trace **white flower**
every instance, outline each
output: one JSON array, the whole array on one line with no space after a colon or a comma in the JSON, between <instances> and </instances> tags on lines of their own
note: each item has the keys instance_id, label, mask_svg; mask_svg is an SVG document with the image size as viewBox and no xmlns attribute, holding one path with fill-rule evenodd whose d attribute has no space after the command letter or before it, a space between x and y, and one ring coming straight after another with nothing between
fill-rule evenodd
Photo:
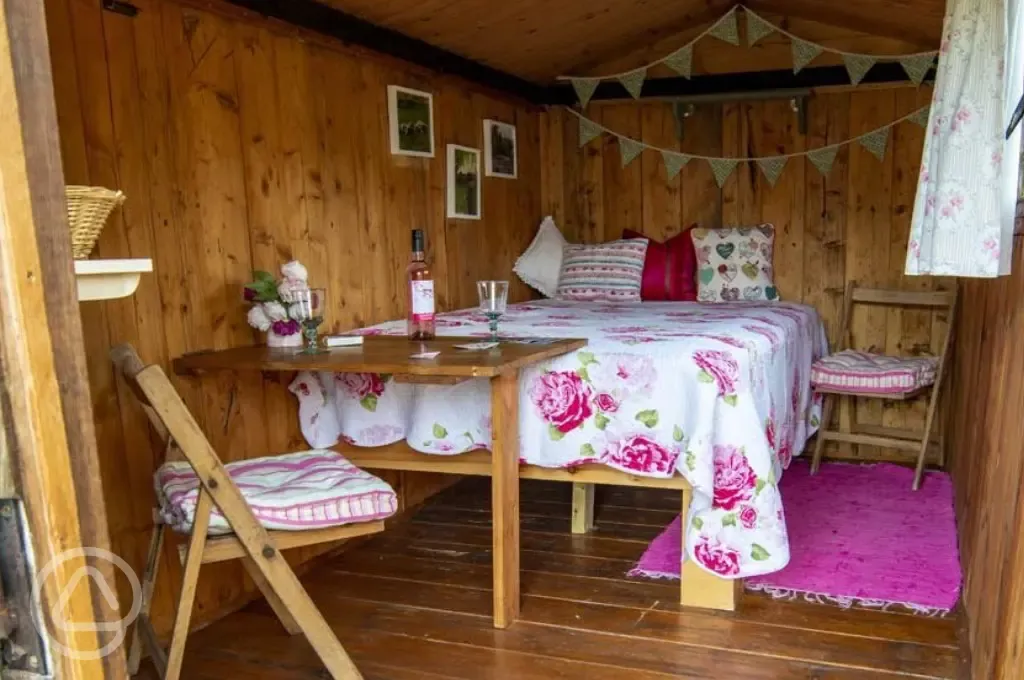
<instances>
[{"instance_id":1,"label":"white flower","mask_svg":"<svg viewBox=\"0 0 1024 680\"><path fill-rule=\"evenodd\" d=\"M257 305L252 307L248 313L247 319L250 326L264 332L268 330L271 326L271 321L264 310L263 305Z\"/></svg>"},{"instance_id":2,"label":"white flower","mask_svg":"<svg viewBox=\"0 0 1024 680\"><path fill-rule=\"evenodd\" d=\"M287 312L284 306L280 303L276 301L270 301L262 304L266 314L270 321L285 321L288 317Z\"/></svg>"},{"instance_id":3,"label":"white flower","mask_svg":"<svg viewBox=\"0 0 1024 680\"><path fill-rule=\"evenodd\" d=\"M292 319L300 321L304 320L305 313L303 305L300 303L294 303L289 306L288 311L288 316Z\"/></svg>"},{"instance_id":4,"label":"white flower","mask_svg":"<svg viewBox=\"0 0 1024 680\"><path fill-rule=\"evenodd\" d=\"M296 260L293 260L281 266L281 273L285 279L295 279L304 282L308 281L308 272L304 265Z\"/></svg>"},{"instance_id":5,"label":"white flower","mask_svg":"<svg viewBox=\"0 0 1024 680\"><path fill-rule=\"evenodd\" d=\"M293 293L300 291L308 290L308 286L304 280L286 278L278 285L278 294L282 301L290 303L294 300Z\"/></svg>"}]
</instances>

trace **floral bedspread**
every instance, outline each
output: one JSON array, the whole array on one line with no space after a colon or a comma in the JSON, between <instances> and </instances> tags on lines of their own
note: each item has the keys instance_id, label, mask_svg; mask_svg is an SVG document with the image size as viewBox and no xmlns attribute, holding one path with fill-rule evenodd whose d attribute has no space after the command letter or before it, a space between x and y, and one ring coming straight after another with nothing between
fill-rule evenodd
<instances>
[{"instance_id":1,"label":"floral bedspread","mask_svg":"<svg viewBox=\"0 0 1024 680\"><path fill-rule=\"evenodd\" d=\"M814 308L785 302L720 304L672 303L613 304L546 301L512 306L500 322L503 337L587 337L588 347L522 371L520 382L520 444L523 463L560 468L594 461L638 475L668 477L678 470L696 490L687 525L687 553L707 570L725 577L745 577L777 571L790 561L782 499L777 486L783 471L817 427L821 404L813 399L809 379L812 362L828 351L824 330ZM290 387L298 398L302 431L312 448L327 448L342 440L361 446L380 446L404 439L417 451L447 456L491 445L488 382L474 379L454 386L397 384L384 374L300 374ZM487 336L487 320L471 309L439 316L439 335ZM363 334L404 334L403 320L358 331Z\"/></svg>"}]
</instances>

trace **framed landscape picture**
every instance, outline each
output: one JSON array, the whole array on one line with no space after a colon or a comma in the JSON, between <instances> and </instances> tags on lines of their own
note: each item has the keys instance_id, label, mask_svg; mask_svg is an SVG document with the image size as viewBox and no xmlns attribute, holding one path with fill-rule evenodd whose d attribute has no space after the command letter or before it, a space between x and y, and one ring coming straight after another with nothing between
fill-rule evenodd
<instances>
[{"instance_id":1,"label":"framed landscape picture","mask_svg":"<svg viewBox=\"0 0 1024 680\"><path fill-rule=\"evenodd\" d=\"M492 120L484 120L485 162L485 171L487 176L510 178L517 178L517 158L516 129L514 125Z\"/></svg>"},{"instance_id":2,"label":"framed landscape picture","mask_svg":"<svg viewBox=\"0 0 1024 680\"><path fill-rule=\"evenodd\" d=\"M451 144L447 146L447 218L481 219L481 201L480 150L471 148Z\"/></svg>"},{"instance_id":3,"label":"framed landscape picture","mask_svg":"<svg viewBox=\"0 0 1024 680\"><path fill-rule=\"evenodd\" d=\"M432 104L432 94L394 85L388 85L388 105L391 154L396 155L427 157L434 157L434 152Z\"/></svg>"}]
</instances>

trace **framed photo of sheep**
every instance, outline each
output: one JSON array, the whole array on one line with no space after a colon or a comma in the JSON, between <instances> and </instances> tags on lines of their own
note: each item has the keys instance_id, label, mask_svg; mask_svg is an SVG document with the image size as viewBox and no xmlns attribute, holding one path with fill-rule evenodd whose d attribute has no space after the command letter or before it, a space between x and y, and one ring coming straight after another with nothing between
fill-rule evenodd
<instances>
[{"instance_id":1,"label":"framed photo of sheep","mask_svg":"<svg viewBox=\"0 0 1024 680\"><path fill-rule=\"evenodd\" d=\"M425 157L434 157L432 94L394 85L388 85L388 104L391 154L398 155Z\"/></svg>"},{"instance_id":2,"label":"framed photo of sheep","mask_svg":"<svg viewBox=\"0 0 1024 680\"><path fill-rule=\"evenodd\" d=\"M515 179L517 175L516 129L514 125L493 120L484 119L484 140L485 174L488 176Z\"/></svg>"}]
</instances>

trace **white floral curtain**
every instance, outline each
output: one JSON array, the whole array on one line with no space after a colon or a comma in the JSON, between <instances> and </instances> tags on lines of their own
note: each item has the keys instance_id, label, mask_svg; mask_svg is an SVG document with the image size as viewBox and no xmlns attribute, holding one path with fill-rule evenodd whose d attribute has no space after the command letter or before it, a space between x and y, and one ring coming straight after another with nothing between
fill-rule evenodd
<instances>
[{"instance_id":1,"label":"white floral curtain","mask_svg":"<svg viewBox=\"0 0 1024 680\"><path fill-rule=\"evenodd\" d=\"M1018 183L1021 128L1007 141L1004 134L1011 114L1024 89L1024 15L1021 10L1024 0L948 0L937 72L911 228L905 273L981 277L993 277L1009 273Z\"/></svg>"}]
</instances>

